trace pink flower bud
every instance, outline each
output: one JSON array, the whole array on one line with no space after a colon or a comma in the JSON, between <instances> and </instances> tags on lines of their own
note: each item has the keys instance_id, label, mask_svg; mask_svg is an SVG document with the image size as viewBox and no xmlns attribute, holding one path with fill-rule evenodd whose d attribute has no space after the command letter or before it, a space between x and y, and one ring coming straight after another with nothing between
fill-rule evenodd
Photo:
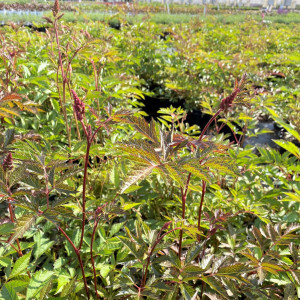
<instances>
[{"instance_id":1,"label":"pink flower bud","mask_svg":"<svg viewBox=\"0 0 300 300\"><path fill-rule=\"evenodd\" d=\"M71 90L71 91L74 101L73 107L77 118L80 121L82 121L85 113L85 106L84 104L79 98L74 90Z\"/></svg>"},{"instance_id":2,"label":"pink flower bud","mask_svg":"<svg viewBox=\"0 0 300 300\"><path fill-rule=\"evenodd\" d=\"M13 168L13 161L11 152L10 151L4 160L3 159L3 163L2 165L5 172L7 169L10 170Z\"/></svg>"},{"instance_id":3,"label":"pink flower bud","mask_svg":"<svg viewBox=\"0 0 300 300\"><path fill-rule=\"evenodd\" d=\"M232 92L232 94L227 97L223 99L222 100L220 105L220 109L222 109L224 111L228 110L229 107L231 107L234 100L240 91L238 88L236 89Z\"/></svg>"}]
</instances>

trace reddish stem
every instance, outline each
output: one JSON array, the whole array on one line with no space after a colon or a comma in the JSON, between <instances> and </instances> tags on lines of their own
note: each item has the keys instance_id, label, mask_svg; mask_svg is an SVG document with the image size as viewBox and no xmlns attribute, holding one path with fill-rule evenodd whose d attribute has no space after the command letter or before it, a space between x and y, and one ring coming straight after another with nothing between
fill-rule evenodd
<instances>
[{"instance_id":1,"label":"reddish stem","mask_svg":"<svg viewBox=\"0 0 300 300\"><path fill-rule=\"evenodd\" d=\"M85 159L84 170L82 200L82 221L81 236L79 245L78 249L80 250L82 246L83 242L84 232L85 228L86 212L86 195L87 175L88 163L89 159L89 155L91 144L95 137L98 132L102 126L102 125L97 128L94 132L92 136L90 137L85 125L83 121L80 121L82 125L87 141L87 145ZM104 123L108 122L112 118L108 118Z\"/></svg>"},{"instance_id":2,"label":"reddish stem","mask_svg":"<svg viewBox=\"0 0 300 300\"><path fill-rule=\"evenodd\" d=\"M182 220L186 219L185 218L186 202L186 198L188 190L190 180L191 176L191 173L189 173L186 184L184 192L182 187L181 189L182 201ZM182 248L183 230L180 231L179 244L179 249L178 254L180 260L181 258Z\"/></svg>"},{"instance_id":3,"label":"reddish stem","mask_svg":"<svg viewBox=\"0 0 300 300\"><path fill-rule=\"evenodd\" d=\"M201 141L203 139L204 135L209 127L210 125L223 110L224 109L219 108L221 109L218 109L218 110L208 122L201 133L201 134L198 140Z\"/></svg>"},{"instance_id":4,"label":"reddish stem","mask_svg":"<svg viewBox=\"0 0 300 300\"><path fill-rule=\"evenodd\" d=\"M175 231L176 230L182 230L181 227L177 227L173 229L160 236L156 241L152 247L149 253L147 258L147 262L145 267L145 271L142 280L141 285L138 292L143 291L143 290L145 286L147 277L148 269L148 268L150 264L151 257L156 247L161 241L165 236Z\"/></svg>"},{"instance_id":5,"label":"reddish stem","mask_svg":"<svg viewBox=\"0 0 300 300\"><path fill-rule=\"evenodd\" d=\"M96 230L99 222L99 218L96 218L94 222L94 226L91 239L90 250L91 261L94 275L94 286L97 299L100 299L100 297L97 290L97 281L95 265L93 254L93 244Z\"/></svg>"},{"instance_id":6,"label":"reddish stem","mask_svg":"<svg viewBox=\"0 0 300 300\"><path fill-rule=\"evenodd\" d=\"M54 23L54 29L55 33L56 41L58 52L59 60L59 64L61 71L62 76L63 94L62 98L63 106L62 108L65 121L66 128L67 132L68 144L70 148L71 146L71 141L70 130L67 117L66 110L66 88L67 78L66 78L63 66L62 57L61 53L59 37L58 32L57 18L55 18Z\"/></svg>"},{"instance_id":7,"label":"reddish stem","mask_svg":"<svg viewBox=\"0 0 300 300\"><path fill-rule=\"evenodd\" d=\"M69 237L65 232L59 225L58 227L59 231L63 234L70 244L74 250L75 253L78 259L80 266L83 278L85 288L88 299L90 299L88 287L86 278L84 268L80 254L80 249L78 249Z\"/></svg>"},{"instance_id":8,"label":"reddish stem","mask_svg":"<svg viewBox=\"0 0 300 300\"><path fill-rule=\"evenodd\" d=\"M83 182L83 186L82 205L82 225L81 236L79 245L78 249L80 250L82 246L83 242L84 232L85 228L86 212L86 193L87 175L88 164L90 148L91 145L88 136L87 138L87 146L85 158L84 173Z\"/></svg>"}]
</instances>

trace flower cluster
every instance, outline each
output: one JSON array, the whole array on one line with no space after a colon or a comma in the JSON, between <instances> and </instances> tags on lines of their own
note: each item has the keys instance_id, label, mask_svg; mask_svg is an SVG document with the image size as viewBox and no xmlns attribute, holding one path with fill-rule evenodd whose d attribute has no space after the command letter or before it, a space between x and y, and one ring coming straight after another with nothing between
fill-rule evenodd
<instances>
[{"instance_id":1,"label":"flower cluster","mask_svg":"<svg viewBox=\"0 0 300 300\"><path fill-rule=\"evenodd\" d=\"M73 105L76 116L79 121L82 121L85 113L85 104L80 100L78 96L74 90L71 90L72 95L74 100L74 104Z\"/></svg>"},{"instance_id":2,"label":"flower cluster","mask_svg":"<svg viewBox=\"0 0 300 300\"><path fill-rule=\"evenodd\" d=\"M3 164L2 164L4 171L9 170L11 170L13 167L13 161L11 152L10 151L4 160L3 159Z\"/></svg>"},{"instance_id":3,"label":"flower cluster","mask_svg":"<svg viewBox=\"0 0 300 300\"><path fill-rule=\"evenodd\" d=\"M237 96L240 91L240 89L239 88L235 89L228 97L222 99L220 106L220 109L224 111L227 111L232 105L234 100Z\"/></svg>"},{"instance_id":4,"label":"flower cluster","mask_svg":"<svg viewBox=\"0 0 300 300\"><path fill-rule=\"evenodd\" d=\"M55 17L57 15L60 9L59 6L59 1L57 0L55 0L54 6L52 10Z\"/></svg>"}]
</instances>

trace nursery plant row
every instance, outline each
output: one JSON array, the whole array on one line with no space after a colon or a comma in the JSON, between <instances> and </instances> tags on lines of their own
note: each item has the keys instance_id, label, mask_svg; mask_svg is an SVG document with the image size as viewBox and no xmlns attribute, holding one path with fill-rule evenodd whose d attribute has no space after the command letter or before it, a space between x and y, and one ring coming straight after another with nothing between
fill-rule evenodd
<instances>
[{"instance_id":1,"label":"nursery plant row","mask_svg":"<svg viewBox=\"0 0 300 300\"><path fill-rule=\"evenodd\" d=\"M45 28L39 31L14 23L0 28L0 115L1 119L0 154L0 299L277 299L296 299L300 298L299 219L300 187L300 150L299 27L293 23L268 22L248 16L233 22L216 22L217 16L205 19L193 18L185 23L157 24L147 18L130 23L122 11L117 15L118 29L113 28L106 22L84 20L70 23L66 21L57 0L51 13L44 18Z\"/></svg>"}]
</instances>

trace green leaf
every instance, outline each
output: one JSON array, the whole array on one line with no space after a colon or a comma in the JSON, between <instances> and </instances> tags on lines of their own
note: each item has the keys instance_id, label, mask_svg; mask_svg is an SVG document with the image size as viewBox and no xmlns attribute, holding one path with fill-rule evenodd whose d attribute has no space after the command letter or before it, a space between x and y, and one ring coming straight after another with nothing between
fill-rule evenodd
<instances>
[{"instance_id":1,"label":"green leaf","mask_svg":"<svg viewBox=\"0 0 300 300\"><path fill-rule=\"evenodd\" d=\"M12 244L15 240L23 236L24 233L31 227L34 222L36 218L36 216L32 214L25 214L17 220L17 223L15 227L15 232L13 236L7 245L7 247Z\"/></svg>"},{"instance_id":2,"label":"green leaf","mask_svg":"<svg viewBox=\"0 0 300 300\"><path fill-rule=\"evenodd\" d=\"M24 176L25 166L20 166L20 167L13 169L12 173L10 174L10 178L9 185L10 183L10 188L14 185L18 183Z\"/></svg>"},{"instance_id":3,"label":"green leaf","mask_svg":"<svg viewBox=\"0 0 300 300\"><path fill-rule=\"evenodd\" d=\"M54 243L54 241L50 241L50 239L44 237L40 231L38 231L34 236L34 241L36 242L34 248L34 255L36 261L42 254L44 254Z\"/></svg>"},{"instance_id":4,"label":"green leaf","mask_svg":"<svg viewBox=\"0 0 300 300\"><path fill-rule=\"evenodd\" d=\"M291 192L286 192L288 193L283 193L289 197L287 197L281 200L282 201L293 201L300 202L300 194L296 194Z\"/></svg>"},{"instance_id":5,"label":"green leaf","mask_svg":"<svg viewBox=\"0 0 300 300\"><path fill-rule=\"evenodd\" d=\"M46 284L48 285L46 285L41 289L39 297L39 300L50 299L47 296L51 290L52 288L52 281L50 281Z\"/></svg>"},{"instance_id":6,"label":"green leaf","mask_svg":"<svg viewBox=\"0 0 300 300\"><path fill-rule=\"evenodd\" d=\"M118 238L131 252L137 259L140 259L139 255L136 248L136 244L132 242L127 238L122 236L118 236Z\"/></svg>"},{"instance_id":7,"label":"green leaf","mask_svg":"<svg viewBox=\"0 0 300 300\"><path fill-rule=\"evenodd\" d=\"M238 263L228 266L219 268L218 273L215 275L230 274L234 274L248 271L248 269L244 264L240 263Z\"/></svg>"},{"instance_id":8,"label":"green leaf","mask_svg":"<svg viewBox=\"0 0 300 300\"><path fill-rule=\"evenodd\" d=\"M97 264L96 269L97 270L99 270L102 277L105 278L107 277L110 272L114 267L112 265L100 263L101 264Z\"/></svg>"},{"instance_id":9,"label":"green leaf","mask_svg":"<svg viewBox=\"0 0 300 300\"><path fill-rule=\"evenodd\" d=\"M148 165L146 166L141 166L138 168L136 167L128 176L127 180L124 182L120 192L121 194L125 192L129 187L137 182L137 181L145 179L148 175L150 175L153 170L156 166L154 165Z\"/></svg>"},{"instance_id":10,"label":"green leaf","mask_svg":"<svg viewBox=\"0 0 300 300\"><path fill-rule=\"evenodd\" d=\"M276 144L288 151L299 159L300 159L300 149L293 143L289 141L281 140L273 140Z\"/></svg>"},{"instance_id":11,"label":"green leaf","mask_svg":"<svg viewBox=\"0 0 300 300\"><path fill-rule=\"evenodd\" d=\"M0 266L7 267L11 262L11 258L9 257L0 257Z\"/></svg>"},{"instance_id":12,"label":"green leaf","mask_svg":"<svg viewBox=\"0 0 300 300\"><path fill-rule=\"evenodd\" d=\"M12 233L14 228L14 224L12 223L7 223L0 225L0 235L4 235Z\"/></svg>"},{"instance_id":13,"label":"green leaf","mask_svg":"<svg viewBox=\"0 0 300 300\"><path fill-rule=\"evenodd\" d=\"M9 283L7 283L2 287L1 292L0 294L3 299L8 300L17 300L19 299L13 287L13 283L12 285L9 281Z\"/></svg>"},{"instance_id":14,"label":"green leaf","mask_svg":"<svg viewBox=\"0 0 300 300\"><path fill-rule=\"evenodd\" d=\"M75 277L71 279L64 287L61 293L61 297L62 297L72 294L72 293L75 289L75 287L76 277Z\"/></svg>"},{"instance_id":15,"label":"green leaf","mask_svg":"<svg viewBox=\"0 0 300 300\"><path fill-rule=\"evenodd\" d=\"M29 277L27 276L18 276L20 277L17 277L21 279L12 280L8 282L13 286L14 289L17 293L22 291L25 290L28 285L29 281Z\"/></svg>"},{"instance_id":16,"label":"green leaf","mask_svg":"<svg viewBox=\"0 0 300 300\"><path fill-rule=\"evenodd\" d=\"M220 281L210 276L211 277L201 277L201 281L202 280L209 285L212 289L216 291L221 295L227 299L228 298L228 294L227 294L225 289L222 285Z\"/></svg>"},{"instance_id":17,"label":"green leaf","mask_svg":"<svg viewBox=\"0 0 300 300\"><path fill-rule=\"evenodd\" d=\"M191 300L196 293L197 296L197 292L195 292L195 291L190 285L184 284L180 284L180 287L181 293L183 296L185 300Z\"/></svg>"},{"instance_id":18,"label":"green leaf","mask_svg":"<svg viewBox=\"0 0 300 300\"><path fill-rule=\"evenodd\" d=\"M117 167L118 166L114 166L112 169L112 170L110 174L110 179L111 181L115 186L117 188L119 187L120 183L119 171Z\"/></svg>"},{"instance_id":19,"label":"green leaf","mask_svg":"<svg viewBox=\"0 0 300 300\"><path fill-rule=\"evenodd\" d=\"M4 187L4 191L6 191L6 185L5 187L6 181L5 176L5 172L3 168L2 164L0 164L0 181L3 185Z\"/></svg>"},{"instance_id":20,"label":"green leaf","mask_svg":"<svg viewBox=\"0 0 300 300\"><path fill-rule=\"evenodd\" d=\"M55 294L57 294L61 292L63 288L70 280L69 276L61 275L63 276L59 276L57 279L57 286Z\"/></svg>"},{"instance_id":21,"label":"green leaf","mask_svg":"<svg viewBox=\"0 0 300 300\"><path fill-rule=\"evenodd\" d=\"M122 228L124 226L125 222L120 222L122 223L117 223L113 224L109 232L109 237L111 237L115 234L119 232Z\"/></svg>"},{"instance_id":22,"label":"green leaf","mask_svg":"<svg viewBox=\"0 0 300 300\"><path fill-rule=\"evenodd\" d=\"M130 209L141 204L142 203L126 203L126 205L125 203L123 207L122 205L122 209L125 210L125 211Z\"/></svg>"},{"instance_id":23,"label":"green leaf","mask_svg":"<svg viewBox=\"0 0 300 300\"><path fill-rule=\"evenodd\" d=\"M54 110L59 113L60 113L60 106L58 101L52 98L50 100Z\"/></svg>"},{"instance_id":24,"label":"green leaf","mask_svg":"<svg viewBox=\"0 0 300 300\"><path fill-rule=\"evenodd\" d=\"M20 180L24 183L36 189L40 189L41 188L41 184L37 177L33 176L32 174L27 173L23 175L25 176Z\"/></svg>"},{"instance_id":25,"label":"green leaf","mask_svg":"<svg viewBox=\"0 0 300 300\"><path fill-rule=\"evenodd\" d=\"M10 144L14 138L14 136L15 130L13 129L8 129L5 131L5 135L4 148Z\"/></svg>"},{"instance_id":26,"label":"green leaf","mask_svg":"<svg viewBox=\"0 0 300 300\"><path fill-rule=\"evenodd\" d=\"M194 160L194 159L183 165L183 169L184 169L192 174L197 177L207 182L210 181L209 175L207 171L206 167L201 167L198 160Z\"/></svg>"},{"instance_id":27,"label":"green leaf","mask_svg":"<svg viewBox=\"0 0 300 300\"><path fill-rule=\"evenodd\" d=\"M295 294L295 288L293 284L291 283L292 284L287 284L284 289L284 296L283 300L292 300L296 299Z\"/></svg>"},{"instance_id":28,"label":"green leaf","mask_svg":"<svg viewBox=\"0 0 300 300\"><path fill-rule=\"evenodd\" d=\"M286 123L280 118L279 117L273 109L266 107L266 108L272 116L273 119L284 128L299 141L300 141L300 134L292 127Z\"/></svg>"},{"instance_id":29,"label":"green leaf","mask_svg":"<svg viewBox=\"0 0 300 300\"><path fill-rule=\"evenodd\" d=\"M39 293L42 288L52 279L53 273L52 271L44 270L38 270L40 271L36 272L30 280L27 290L26 296L26 300L30 300Z\"/></svg>"},{"instance_id":30,"label":"green leaf","mask_svg":"<svg viewBox=\"0 0 300 300\"><path fill-rule=\"evenodd\" d=\"M24 271L28 267L32 251L30 251L30 252L20 257L15 263L12 271L9 277L9 279L10 279L18 275Z\"/></svg>"},{"instance_id":31,"label":"green leaf","mask_svg":"<svg viewBox=\"0 0 300 300\"><path fill-rule=\"evenodd\" d=\"M126 190L122 193L127 194L138 190L143 187L141 186L135 185L131 185L130 187L126 189Z\"/></svg>"},{"instance_id":32,"label":"green leaf","mask_svg":"<svg viewBox=\"0 0 300 300\"><path fill-rule=\"evenodd\" d=\"M185 263L187 264L192 262L199 254L203 248L203 244L198 243L194 245L195 246L190 247L186 255Z\"/></svg>"},{"instance_id":33,"label":"green leaf","mask_svg":"<svg viewBox=\"0 0 300 300\"><path fill-rule=\"evenodd\" d=\"M170 263L171 261L172 265L179 269L181 269L182 265L181 267L181 262L179 258L178 257L178 256L174 251L170 249L169 252L169 258L168 256Z\"/></svg>"}]
</instances>

